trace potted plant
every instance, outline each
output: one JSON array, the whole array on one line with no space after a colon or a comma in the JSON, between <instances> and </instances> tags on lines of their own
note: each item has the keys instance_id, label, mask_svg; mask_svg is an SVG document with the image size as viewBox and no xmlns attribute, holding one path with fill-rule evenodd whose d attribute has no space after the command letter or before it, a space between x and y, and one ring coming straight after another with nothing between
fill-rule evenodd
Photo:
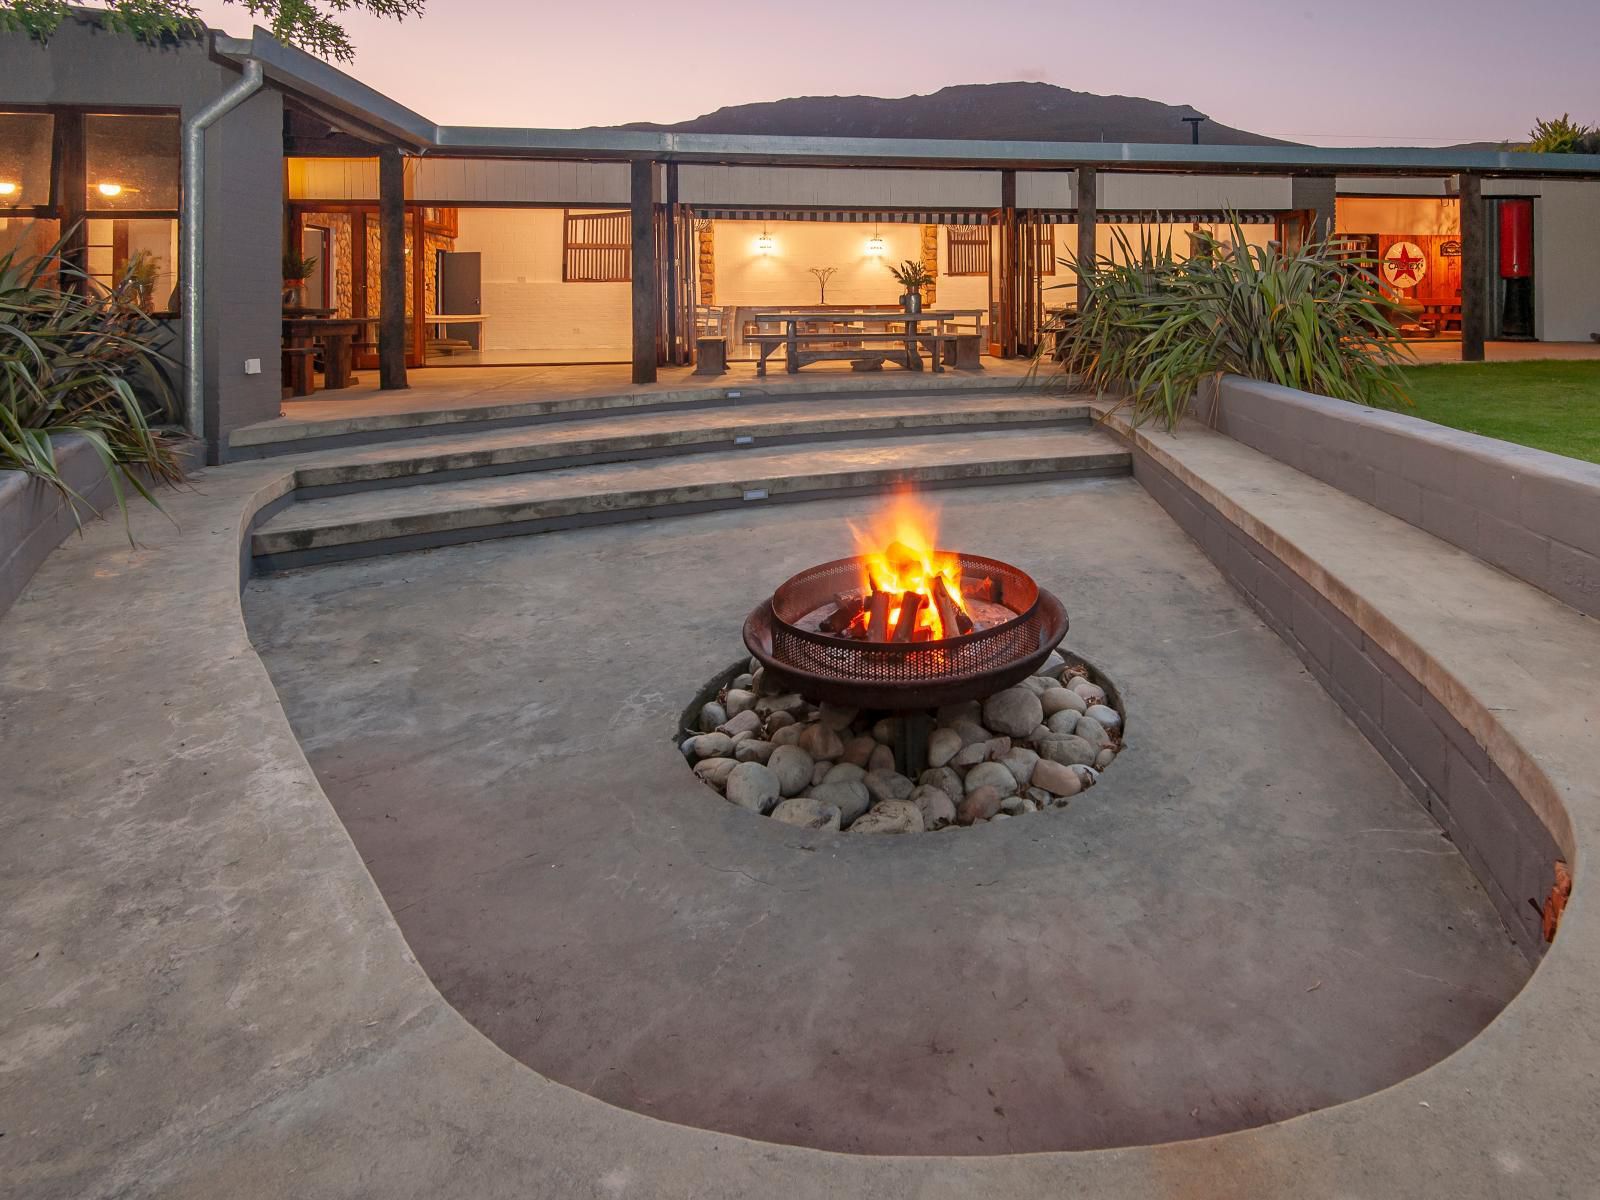
<instances>
[{"instance_id":1,"label":"potted plant","mask_svg":"<svg viewBox=\"0 0 1600 1200\"><path fill-rule=\"evenodd\" d=\"M159 274L160 260L149 251L141 250L129 257L123 271L123 283L133 304L143 312L148 313L153 310L154 288Z\"/></svg>"},{"instance_id":2,"label":"potted plant","mask_svg":"<svg viewBox=\"0 0 1600 1200\"><path fill-rule=\"evenodd\" d=\"M905 291L900 300L905 312L914 313L921 311L922 297L922 289L933 282L933 277L919 260L905 260L901 265L888 267L889 272Z\"/></svg>"},{"instance_id":3,"label":"potted plant","mask_svg":"<svg viewBox=\"0 0 1600 1200\"><path fill-rule=\"evenodd\" d=\"M291 250L284 251L282 268L285 306L295 306L299 303L303 289L310 274L317 266L317 258L313 256L303 257Z\"/></svg>"}]
</instances>

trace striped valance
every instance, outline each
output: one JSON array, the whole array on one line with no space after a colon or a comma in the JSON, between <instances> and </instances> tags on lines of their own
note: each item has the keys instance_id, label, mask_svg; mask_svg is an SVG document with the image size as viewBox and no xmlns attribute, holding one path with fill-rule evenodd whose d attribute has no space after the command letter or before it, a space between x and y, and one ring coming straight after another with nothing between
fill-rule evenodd
<instances>
[{"instance_id":1,"label":"striped valance","mask_svg":"<svg viewBox=\"0 0 1600 1200\"><path fill-rule=\"evenodd\" d=\"M701 219L763 221L767 222L796 221L835 223L895 223L941 225L982 225L990 223L990 213L982 210L891 210L887 211L824 209L719 207L696 205L692 209L693 217Z\"/></svg>"}]
</instances>

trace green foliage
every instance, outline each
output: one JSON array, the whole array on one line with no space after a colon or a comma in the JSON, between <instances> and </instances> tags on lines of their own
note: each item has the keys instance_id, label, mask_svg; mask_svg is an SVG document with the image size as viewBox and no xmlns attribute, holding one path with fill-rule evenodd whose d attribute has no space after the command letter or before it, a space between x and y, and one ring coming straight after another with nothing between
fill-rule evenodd
<instances>
[{"instance_id":1,"label":"green foliage","mask_svg":"<svg viewBox=\"0 0 1600 1200\"><path fill-rule=\"evenodd\" d=\"M176 417L176 396L164 372L175 364L154 347L161 330L136 304L136 280L128 274L110 292L60 260L64 240L43 255L27 259L14 250L0 256L0 469L17 469L44 481L62 492L76 518L82 499L64 482L50 438L73 432L86 438L104 463L125 514L124 483L159 508L149 483L153 479L175 484L183 477L170 437L151 426Z\"/></svg>"},{"instance_id":2,"label":"green foliage","mask_svg":"<svg viewBox=\"0 0 1600 1200\"><path fill-rule=\"evenodd\" d=\"M933 282L933 278L922 262L915 260L906 260L899 266L890 266L886 268L895 279L908 293L920 290Z\"/></svg>"},{"instance_id":3,"label":"green foliage","mask_svg":"<svg viewBox=\"0 0 1600 1200\"><path fill-rule=\"evenodd\" d=\"M315 268L318 261L316 255L303 257L292 250L284 250L282 262L282 276L285 281L307 279Z\"/></svg>"},{"instance_id":4,"label":"green foliage","mask_svg":"<svg viewBox=\"0 0 1600 1200\"><path fill-rule=\"evenodd\" d=\"M425 0L226 0L243 5L253 17L262 18L278 40L343 63L354 59L354 47L336 16L351 10L399 20L424 13ZM104 7L99 19L105 28L157 44L199 35L205 29L195 8L184 0L100 0ZM0 30L23 31L42 41L47 40L68 17L85 11L83 7L60 0L0 0Z\"/></svg>"},{"instance_id":5,"label":"green foliage","mask_svg":"<svg viewBox=\"0 0 1600 1200\"><path fill-rule=\"evenodd\" d=\"M1193 254L1185 260L1175 253L1172 240L1145 232L1136 248L1118 229L1115 249L1082 271L1083 303L1054 322L1054 355L1063 371L1099 391L1125 394L1136 422L1158 416L1170 430L1181 421L1199 385L1228 373L1367 404L1404 403L1405 397L1397 367L1405 356L1390 306L1368 261L1343 258L1328 244L1312 244L1295 253L1246 243L1241 226L1233 221L1231 242L1191 233Z\"/></svg>"},{"instance_id":6,"label":"green foliage","mask_svg":"<svg viewBox=\"0 0 1600 1200\"><path fill-rule=\"evenodd\" d=\"M1600 128L1585 125L1572 121L1570 114L1564 113L1561 117L1551 120L1537 120L1534 129L1530 132L1528 144L1518 148L1528 152L1563 154L1585 153L1590 154L1600 153Z\"/></svg>"},{"instance_id":7,"label":"green foliage","mask_svg":"<svg viewBox=\"0 0 1600 1200\"><path fill-rule=\"evenodd\" d=\"M154 308L154 290L159 274L160 260L150 251L140 250L128 259L123 274L130 300L135 306L147 313Z\"/></svg>"}]
</instances>

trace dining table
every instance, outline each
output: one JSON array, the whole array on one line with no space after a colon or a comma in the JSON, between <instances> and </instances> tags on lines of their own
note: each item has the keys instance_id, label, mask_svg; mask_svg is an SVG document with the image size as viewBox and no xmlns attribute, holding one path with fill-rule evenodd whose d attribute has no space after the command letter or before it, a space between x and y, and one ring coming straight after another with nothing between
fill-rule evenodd
<instances>
[{"instance_id":1,"label":"dining table","mask_svg":"<svg viewBox=\"0 0 1600 1200\"><path fill-rule=\"evenodd\" d=\"M283 338L286 349L300 349L315 345L321 347L324 372L324 388L331 390L344 388L360 381L353 373L353 350L355 345L378 320L373 317L340 317L334 309L285 308L283 318Z\"/></svg>"}]
</instances>

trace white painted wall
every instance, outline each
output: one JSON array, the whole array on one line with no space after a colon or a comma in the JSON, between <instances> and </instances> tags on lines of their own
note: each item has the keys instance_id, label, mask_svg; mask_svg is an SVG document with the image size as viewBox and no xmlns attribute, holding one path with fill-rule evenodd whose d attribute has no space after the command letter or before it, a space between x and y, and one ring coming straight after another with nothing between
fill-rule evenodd
<instances>
[{"instance_id":1,"label":"white painted wall","mask_svg":"<svg viewBox=\"0 0 1600 1200\"><path fill-rule=\"evenodd\" d=\"M774 242L772 253L762 256L756 245L764 227L762 222L717 220L713 225L716 273L715 297L717 305L806 305L818 303L819 285L809 268L837 267L827 286L828 304L896 304L902 291L885 267L921 256L921 226L912 224L883 224L877 228L887 247L881 258L867 254L867 242L875 234L872 223L772 222L765 226ZM946 300L941 281L940 304Z\"/></svg>"},{"instance_id":2,"label":"white painted wall","mask_svg":"<svg viewBox=\"0 0 1600 1200\"><path fill-rule=\"evenodd\" d=\"M1600 183L1544 180L1535 203L1535 333L1544 341L1588 341L1592 333L1600 332Z\"/></svg>"},{"instance_id":3,"label":"white painted wall","mask_svg":"<svg viewBox=\"0 0 1600 1200\"><path fill-rule=\"evenodd\" d=\"M631 356L631 291L629 283L562 283L563 212L559 209L493 209L463 208L459 210L459 235L454 249L482 254L482 309L485 315L483 347L492 353L524 352L526 362L580 362L625 361Z\"/></svg>"},{"instance_id":4,"label":"white painted wall","mask_svg":"<svg viewBox=\"0 0 1600 1200\"><path fill-rule=\"evenodd\" d=\"M482 203L544 203L577 206L588 204L626 207L630 201L629 165L623 163L550 162L426 157L408 160L407 197L412 200L442 205Z\"/></svg>"},{"instance_id":5,"label":"white painted wall","mask_svg":"<svg viewBox=\"0 0 1600 1200\"><path fill-rule=\"evenodd\" d=\"M1459 202L1453 197L1367 197L1339 196L1336 201L1335 232L1354 234L1397 234L1460 235Z\"/></svg>"},{"instance_id":6,"label":"white painted wall","mask_svg":"<svg viewBox=\"0 0 1600 1200\"><path fill-rule=\"evenodd\" d=\"M807 206L989 209L1000 204L1000 173L858 168L805 168L684 165L679 168L680 197L684 203L714 205Z\"/></svg>"}]
</instances>

